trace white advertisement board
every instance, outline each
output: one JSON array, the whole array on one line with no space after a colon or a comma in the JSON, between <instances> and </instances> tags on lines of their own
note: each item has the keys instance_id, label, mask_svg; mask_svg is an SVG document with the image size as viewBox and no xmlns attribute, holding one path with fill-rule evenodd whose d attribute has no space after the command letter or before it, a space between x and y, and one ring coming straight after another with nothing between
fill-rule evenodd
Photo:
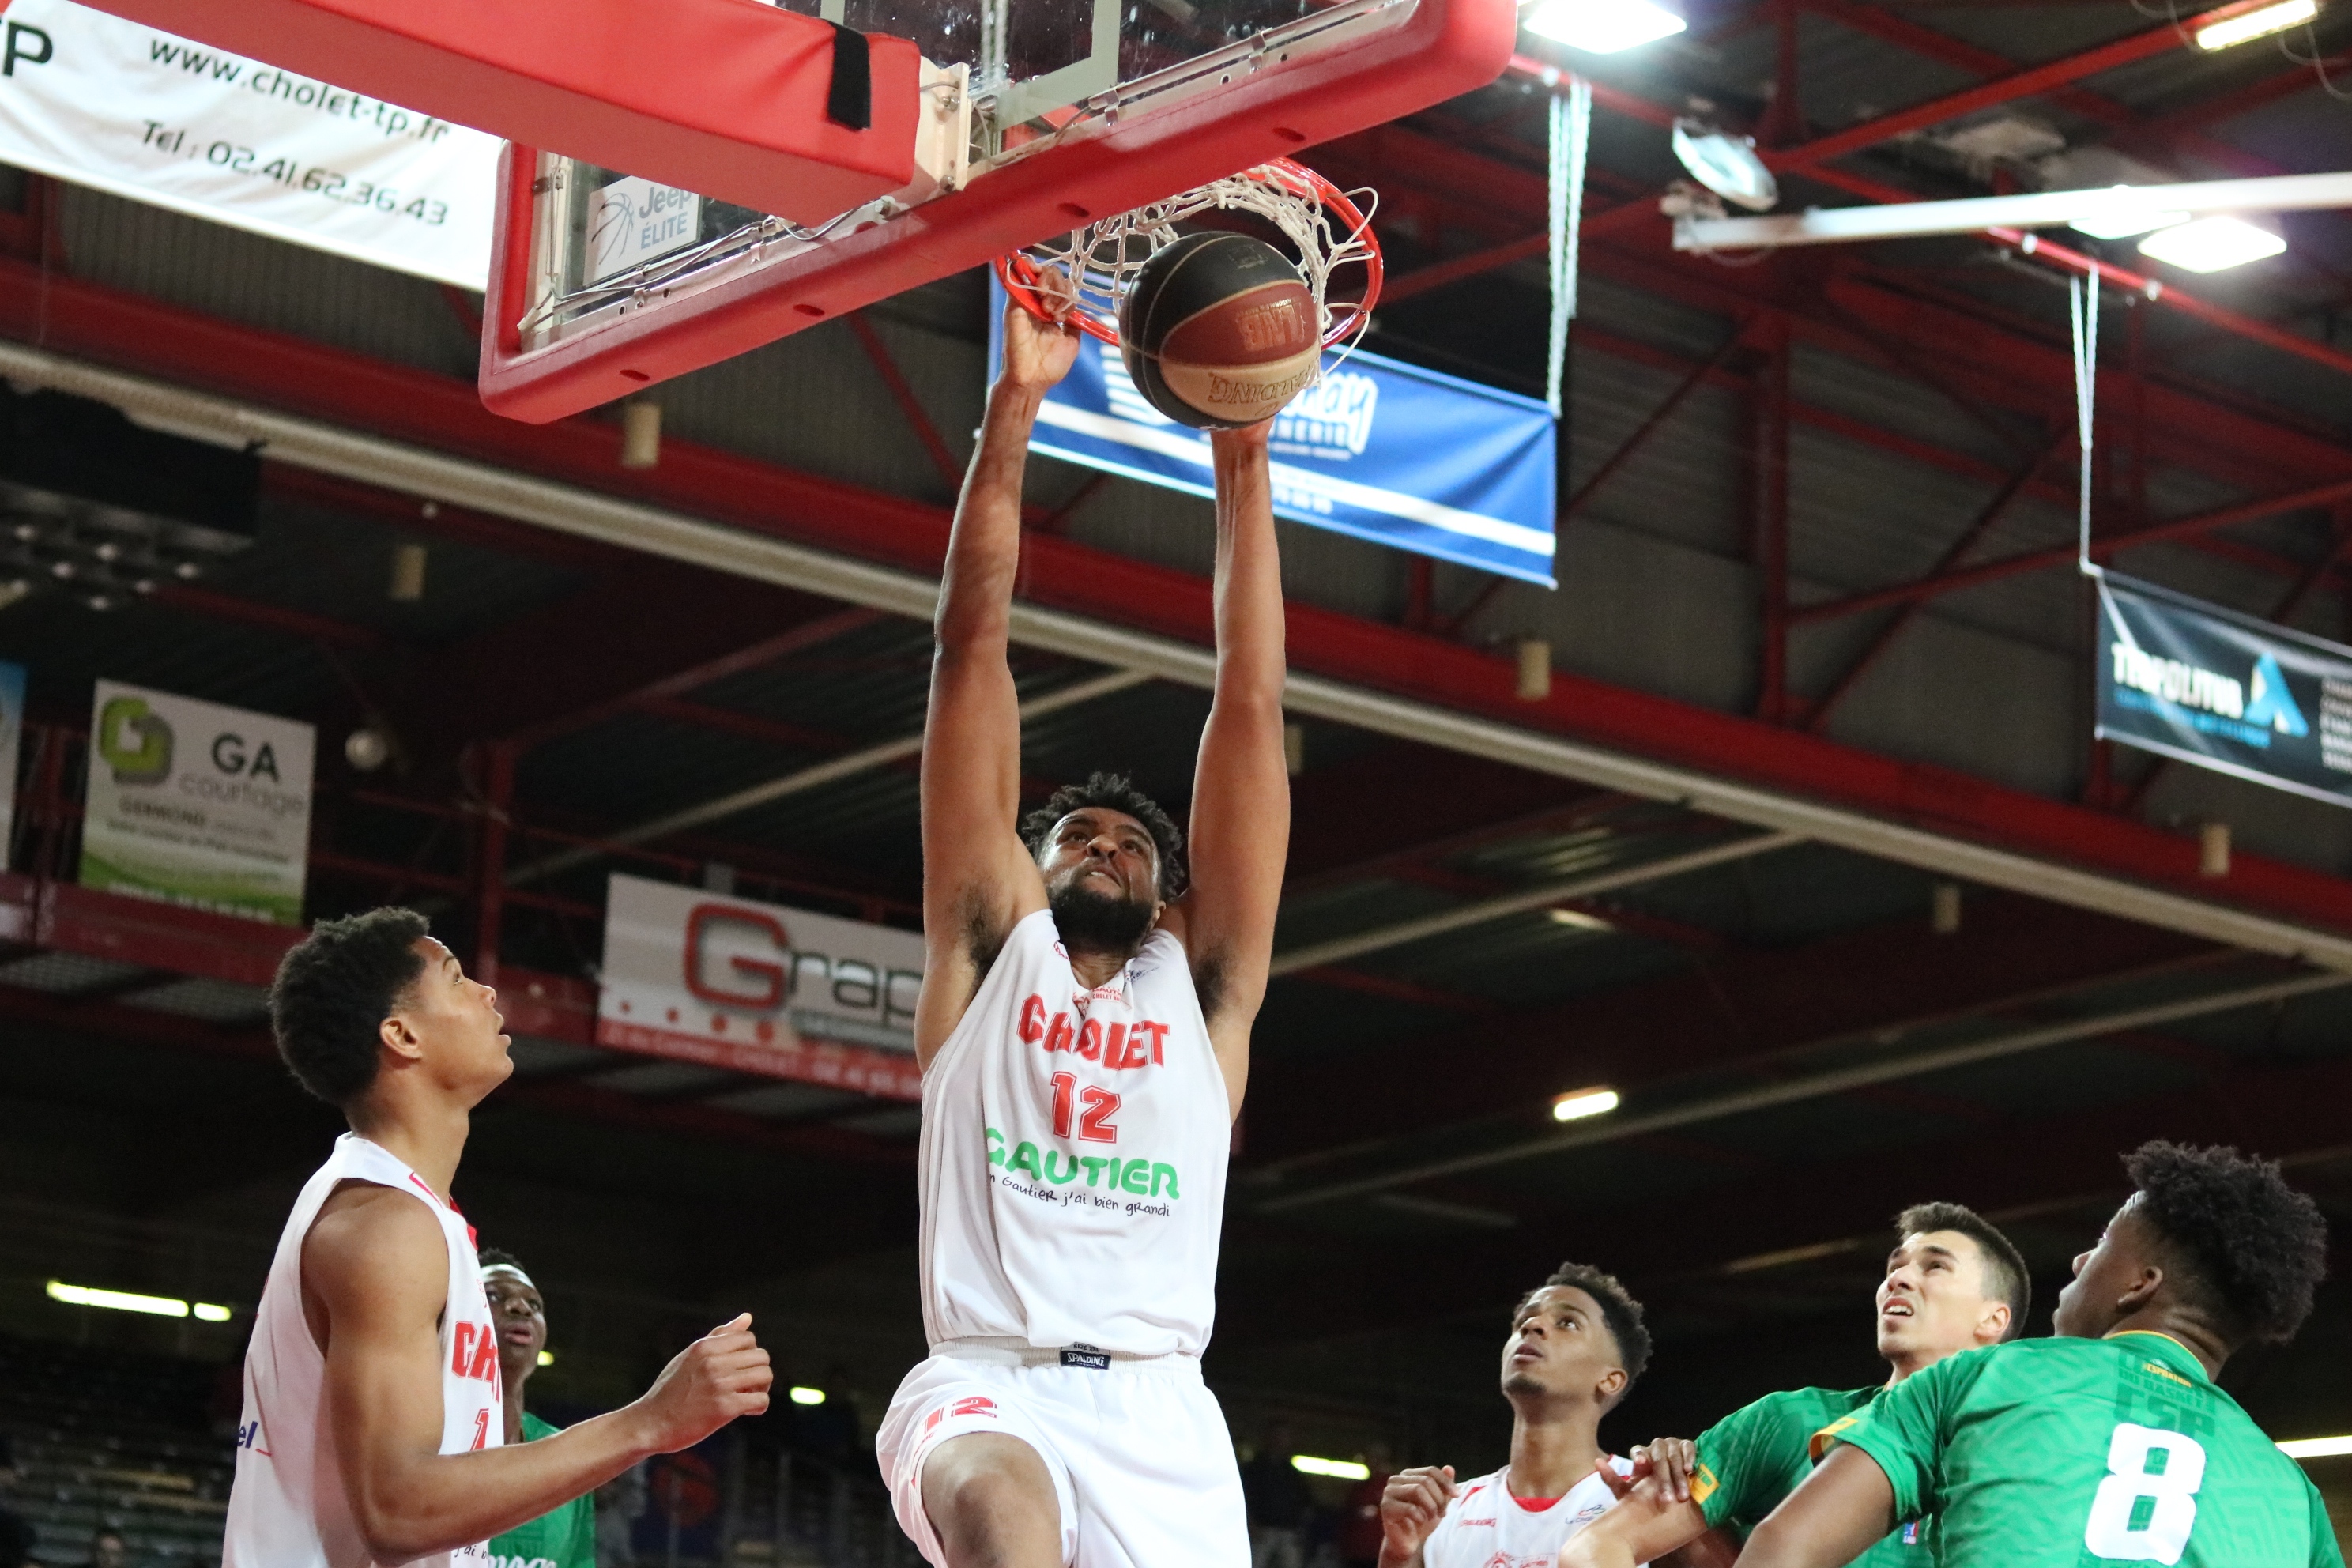
<instances>
[{"instance_id":1,"label":"white advertisement board","mask_svg":"<svg viewBox=\"0 0 2352 1568\"><path fill-rule=\"evenodd\" d=\"M302 923L316 734L308 724L100 679L94 696L79 880L80 885L291 926Z\"/></svg>"},{"instance_id":2,"label":"white advertisement board","mask_svg":"<svg viewBox=\"0 0 2352 1568\"><path fill-rule=\"evenodd\" d=\"M0 162L281 239L477 290L485 287L489 258L499 139L61 0L12 0L0 17Z\"/></svg>"},{"instance_id":3,"label":"white advertisement board","mask_svg":"<svg viewBox=\"0 0 2352 1568\"><path fill-rule=\"evenodd\" d=\"M908 1100L921 1098L911 1031L922 973L922 942L916 932L617 874L610 878L597 1040L609 1047Z\"/></svg>"}]
</instances>

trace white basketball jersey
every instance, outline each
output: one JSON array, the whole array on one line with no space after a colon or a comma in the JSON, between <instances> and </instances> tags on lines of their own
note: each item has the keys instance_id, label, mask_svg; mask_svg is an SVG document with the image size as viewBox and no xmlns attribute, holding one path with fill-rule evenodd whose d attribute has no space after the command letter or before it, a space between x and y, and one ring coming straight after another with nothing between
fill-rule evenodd
<instances>
[{"instance_id":1,"label":"white basketball jersey","mask_svg":"<svg viewBox=\"0 0 2352 1568\"><path fill-rule=\"evenodd\" d=\"M1563 1496L1539 1506L1509 1494L1507 1468L1460 1485L1442 1519L1423 1543L1424 1568L1550 1568L1566 1542L1612 1505L1614 1496L1598 1475L1588 1474ZM1612 1457L1612 1463L1621 1475L1632 1471L1629 1461Z\"/></svg>"},{"instance_id":2,"label":"white basketball jersey","mask_svg":"<svg viewBox=\"0 0 2352 1568\"><path fill-rule=\"evenodd\" d=\"M922 1286L929 1342L978 1339L1049 1349L1082 1346L1133 1356L1199 1355L1209 1340L1231 1133L1229 1103L1181 942L1159 930L1110 984L1089 991L1076 981L1048 910L1016 923L966 1013L925 1074L920 1161Z\"/></svg>"},{"instance_id":3,"label":"white basketball jersey","mask_svg":"<svg viewBox=\"0 0 2352 1568\"><path fill-rule=\"evenodd\" d=\"M346 1133L301 1191L280 1238L260 1301L246 1361L243 1406L221 1568L372 1568L374 1563L350 1510L323 1391L324 1357L304 1316L300 1273L302 1247L321 1207L341 1183L359 1181L405 1191L433 1210L446 1242L448 1279L440 1326L440 1391L444 1415L439 1453L453 1454L503 1444L503 1398L495 1326L481 1283L470 1226L398 1157L353 1133ZM415 1560L424 1568L489 1568L486 1542Z\"/></svg>"}]
</instances>

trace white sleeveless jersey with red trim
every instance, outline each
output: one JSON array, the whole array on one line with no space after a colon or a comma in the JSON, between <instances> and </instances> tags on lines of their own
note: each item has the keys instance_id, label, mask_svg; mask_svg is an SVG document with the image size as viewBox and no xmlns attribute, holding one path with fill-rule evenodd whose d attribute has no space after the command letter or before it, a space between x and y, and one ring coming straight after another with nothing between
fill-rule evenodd
<instances>
[{"instance_id":1,"label":"white sleeveless jersey with red trim","mask_svg":"<svg viewBox=\"0 0 2352 1568\"><path fill-rule=\"evenodd\" d=\"M373 1568L375 1563L351 1513L323 1391L324 1357L303 1314L300 1271L303 1244L323 1205L341 1183L363 1182L405 1191L434 1212L446 1243L447 1275L440 1330L441 1454L459 1453L503 1443L503 1398L495 1326L479 1277L471 1227L403 1162L378 1145L347 1132L297 1198L268 1272L246 1361L243 1406L221 1568ZM490 1568L486 1542L415 1560L423 1568Z\"/></svg>"},{"instance_id":2,"label":"white sleeveless jersey with red trim","mask_svg":"<svg viewBox=\"0 0 2352 1568\"><path fill-rule=\"evenodd\" d=\"M1598 1475L1586 1474L1562 1496L1539 1504L1511 1495L1506 1468L1460 1484L1440 1521L1423 1542L1424 1568L1549 1568L1566 1542L1610 1507L1614 1495ZM1629 1461L1612 1456L1610 1464L1622 1475L1632 1472Z\"/></svg>"},{"instance_id":3,"label":"white sleeveless jersey with red trim","mask_svg":"<svg viewBox=\"0 0 2352 1568\"><path fill-rule=\"evenodd\" d=\"M1085 1346L1130 1355L1199 1354L1209 1341L1231 1136L1230 1107L1181 943L1158 930L1115 980L1090 992L1076 979L1048 910L1019 921L924 1079L920 1165L922 1300L929 1342L982 1338L1046 1349Z\"/></svg>"}]
</instances>

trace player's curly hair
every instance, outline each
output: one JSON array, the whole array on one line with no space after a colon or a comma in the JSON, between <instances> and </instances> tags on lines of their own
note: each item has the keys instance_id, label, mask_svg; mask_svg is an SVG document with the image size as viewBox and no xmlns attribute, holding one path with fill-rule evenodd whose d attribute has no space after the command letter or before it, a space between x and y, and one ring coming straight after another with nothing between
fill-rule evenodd
<instances>
[{"instance_id":1,"label":"player's curly hair","mask_svg":"<svg viewBox=\"0 0 2352 1568\"><path fill-rule=\"evenodd\" d=\"M410 910L389 907L320 923L282 958L268 998L273 1033L280 1057L303 1088L331 1104L344 1108L373 1086L379 1068L379 1028L402 994L423 973L424 961L412 945L430 930L425 917Z\"/></svg>"},{"instance_id":2,"label":"player's curly hair","mask_svg":"<svg viewBox=\"0 0 2352 1568\"><path fill-rule=\"evenodd\" d=\"M2293 1337L2313 1308L2315 1290L2326 1271L2326 1224L2315 1201L2284 1184L2278 1163L2242 1155L2232 1146L2195 1148L2153 1140L2124 1158L2125 1169L2139 1193L2138 1210L2184 1259L2184 1300L2205 1312L2231 1343L2282 1342Z\"/></svg>"},{"instance_id":3,"label":"player's curly hair","mask_svg":"<svg viewBox=\"0 0 2352 1568\"><path fill-rule=\"evenodd\" d=\"M1181 896L1190 883L1182 832L1165 810L1138 788L1128 775L1097 771L1083 784L1066 784L1056 790L1044 805L1027 814L1020 823L1020 835L1034 858L1055 826L1071 813L1094 806L1116 810L1134 818L1148 830L1157 847L1160 863L1159 885L1162 900L1172 901Z\"/></svg>"},{"instance_id":4,"label":"player's curly hair","mask_svg":"<svg viewBox=\"0 0 2352 1568\"><path fill-rule=\"evenodd\" d=\"M2008 1302L2011 1314L2002 1342L2018 1338L2023 1333L2032 1300L2031 1275L2021 1253L2003 1233L1968 1206L1954 1203L1925 1203L1909 1206L1895 1218L1895 1230L1898 1239L1924 1232L1950 1231L1968 1237L1978 1247L1982 1260L1989 1294Z\"/></svg>"},{"instance_id":5,"label":"player's curly hair","mask_svg":"<svg viewBox=\"0 0 2352 1568\"><path fill-rule=\"evenodd\" d=\"M1621 1401L1646 1369L1653 1351L1653 1339L1645 1325L1643 1309L1616 1277L1591 1265L1564 1261L1544 1282L1522 1297L1512 1311L1515 1323L1540 1290L1559 1287L1579 1289L1593 1299L1615 1343L1628 1381L1616 1398Z\"/></svg>"}]
</instances>

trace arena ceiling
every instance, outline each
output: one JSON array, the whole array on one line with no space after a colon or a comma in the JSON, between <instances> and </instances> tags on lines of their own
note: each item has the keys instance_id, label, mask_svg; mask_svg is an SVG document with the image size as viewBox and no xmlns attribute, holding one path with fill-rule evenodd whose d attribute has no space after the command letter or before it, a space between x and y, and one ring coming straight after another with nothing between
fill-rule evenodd
<instances>
[{"instance_id":1,"label":"arena ceiling","mask_svg":"<svg viewBox=\"0 0 2352 1568\"><path fill-rule=\"evenodd\" d=\"M2149 1136L2228 1140L2294 1159L2344 1219L2352 1077L2352 836L2332 810L2088 742L2088 616L2072 567L2073 414L2061 273L1981 237L1804 252L1739 267L1671 252L1655 196L1675 173L1662 127L1701 100L1769 151L1793 205L1984 194L2032 179L2015 149L2109 147L2184 177L2352 168L2352 103L2266 43L2205 57L2127 4L1766 0L1696 6L1686 38L1598 63L1596 150L1564 453L1558 594L1284 525L1304 751L1277 963L1238 1143L1218 1355L1223 1376L1276 1395L1369 1404L1485 1375L1488 1317L1565 1254L1622 1271L1692 1351L1763 1335L1790 1364L1852 1341L1885 1217L1917 1197L1956 1197L2016 1219L2050 1279L2117 1194L2116 1152ZM0 655L32 667L35 734L12 868L33 879L68 866L90 680L107 676L315 721L323 735L310 913L415 901L476 958L575 987L594 975L607 871L699 881L721 866L747 895L909 925L919 896L912 757L929 669L921 605L981 402L986 303L977 279L956 278L663 388L663 463L624 471L609 411L528 430L475 404L473 298L27 176L0 184L0 371L133 405L151 421L264 439L260 534L221 570L107 611L50 590L0 608ZM818 1339L910 1355L913 1110L858 1095L605 1052L552 1029L530 1036L467 1161L472 1204L583 1291L683 1307L755 1289ZM2236 608L2345 636L2352 522L2352 229L2337 213L2290 216L2286 258L2116 306L2100 508L2110 560ZM268 1237L327 1123L273 1076L251 986L25 947L0 960L5 1097L26 1194L126 1225L121 1268L163 1267L159 1225L215 1237L215 1267ZM1033 461L1024 697L1141 672L1027 725L1026 793L1105 765L1181 804L1200 726L1209 535L1203 503ZM1373 347L1511 387L1540 383L1543 85L1534 60L1484 93L1312 152L1333 176L1378 186L1391 278ZM2323 1419L2310 1363L2265 1373L2286 1416ZM1511 644L1551 644L1551 695L1514 698ZM1552 1098L1598 1085L1624 1097L1612 1118L1559 1128ZM2239 850L2228 878L2198 877L2196 826L2227 821ZM391 765L355 773L339 742L369 722L398 739ZM1696 1360L1656 1408L1696 1411L1730 1383ZM387 595L396 550L428 551L423 597ZM2344 67L2352 14L2336 6L2305 41ZM1944 882L1961 888L1956 930L1931 918Z\"/></svg>"}]
</instances>

